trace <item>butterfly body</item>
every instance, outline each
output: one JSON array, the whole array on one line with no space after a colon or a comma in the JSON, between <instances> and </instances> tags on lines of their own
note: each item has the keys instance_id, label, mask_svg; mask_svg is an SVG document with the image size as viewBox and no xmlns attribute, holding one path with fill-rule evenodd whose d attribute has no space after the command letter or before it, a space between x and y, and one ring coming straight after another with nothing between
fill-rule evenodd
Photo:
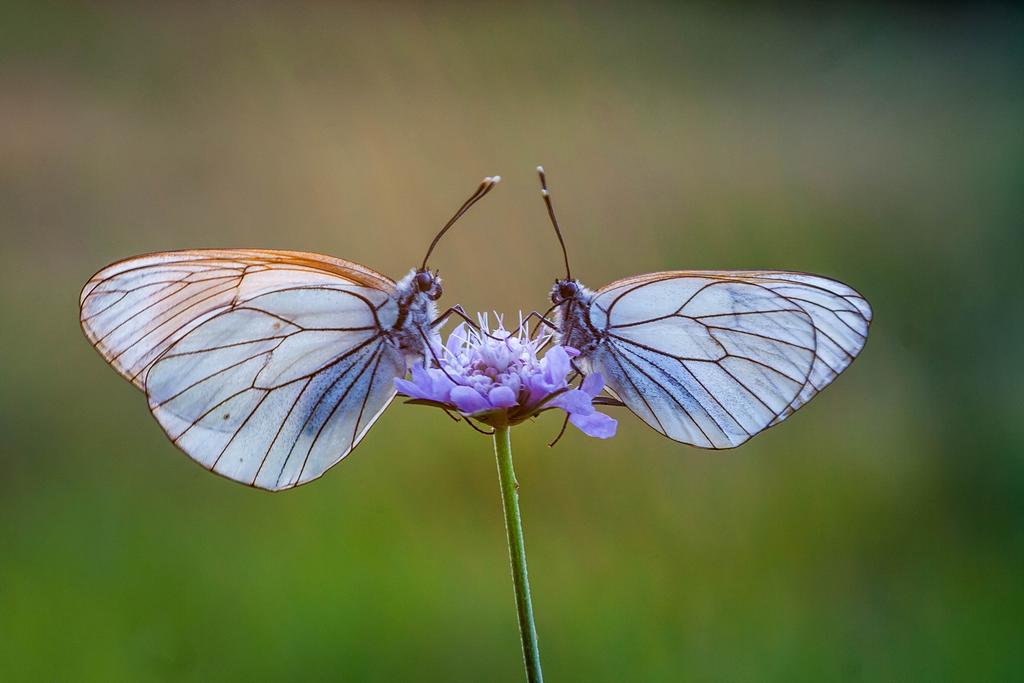
<instances>
[{"instance_id":1,"label":"butterfly body","mask_svg":"<svg viewBox=\"0 0 1024 683\"><path fill-rule=\"evenodd\" d=\"M389 342L402 352L410 364L422 360L428 352L426 342L430 337L432 324L437 318L436 300L440 298L442 291L440 278L429 271L418 271L414 269L395 284L393 303L396 310L393 323L384 332Z\"/></svg>"},{"instance_id":2,"label":"butterfly body","mask_svg":"<svg viewBox=\"0 0 1024 683\"><path fill-rule=\"evenodd\" d=\"M563 279L556 281L551 291L551 299L555 307L555 320L561 343L581 352L581 362L586 362L587 357L597 349L607 338L606 332L594 326L590 316L590 309L595 293L584 286L577 280Z\"/></svg>"}]
</instances>

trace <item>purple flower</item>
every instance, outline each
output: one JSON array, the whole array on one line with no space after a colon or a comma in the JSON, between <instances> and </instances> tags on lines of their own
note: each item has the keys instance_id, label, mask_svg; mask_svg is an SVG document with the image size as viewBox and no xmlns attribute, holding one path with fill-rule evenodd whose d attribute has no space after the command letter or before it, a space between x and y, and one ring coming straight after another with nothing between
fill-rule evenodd
<instances>
[{"instance_id":1,"label":"purple flower","mask_svg":"<svg viewBox=\"0 0 1024 683\"><path fill-rule=\"evenodd\" d=\"M550 336L540 335L533 339L523 326L516 335L506 331L499 317L498 328L490 331L487 316L479 316L480 331L463 324L452 330L446 343L442 345L438 336L434 343L434 358L428 359L428 366L413 365L411 380L395 379L395 387L399 393L421 402L451 410L489 425L515 425L548 409L562 409L568 414L570 422L590 437L607 438L614 436L617 426L616 420L596 410L592 402L604 388L603 378L597 373L589 374L578 387L570 386L566 378L572 370L571 359L579 353L574 349L557 345L551 346L542 357L538 354L551 341Z\"/></svg>"}]
</instances>

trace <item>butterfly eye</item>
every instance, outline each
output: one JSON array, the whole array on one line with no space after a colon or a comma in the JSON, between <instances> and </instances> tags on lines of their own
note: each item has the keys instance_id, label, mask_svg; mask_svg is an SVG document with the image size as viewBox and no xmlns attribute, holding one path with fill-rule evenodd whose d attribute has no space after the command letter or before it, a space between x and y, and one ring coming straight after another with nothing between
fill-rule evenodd
<instances>
[{"instance_id":1,"label":"butterfly eye","mask_svg":"<svg viewBox=\"0 0 1024 683\"><path fill-rule=\"evenodd\" d=\"M566 281L559 284L558 295L562 300L566 300L574 298L578 292L577 286L574 282Z\"/></svg>"},{"instance_id":2,"label":"butterfly eye","mask_svg":"<svg viewBox=\"0 0 1024 683\"><path fill-rule=\"evenodd\" d=\"M442 296L443 292L440 282L434 282L432 287L426 294L428 298L432 301L436 301Z\"/></svg>"},{"instance_id":3,"label":"butterfly eye","mask_svg":"<svg viewBox=\"0 0 1024 683\"><path fill-rule=\"evenodd\" d=\"M434 285L434 278L428 271L419 271L415 277L415 282L417 290L425 293L430 291Z\"/></svg>"}]
</instances>

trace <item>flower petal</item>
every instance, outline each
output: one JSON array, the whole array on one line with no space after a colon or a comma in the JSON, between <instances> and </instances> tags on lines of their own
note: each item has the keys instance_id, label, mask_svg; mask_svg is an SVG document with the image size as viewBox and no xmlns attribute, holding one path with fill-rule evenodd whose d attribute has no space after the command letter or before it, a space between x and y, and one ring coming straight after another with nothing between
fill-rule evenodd
<instances>
[{"instance_id":1,"label":"flower petal","mask_svg":"<svg viewBox=\"0 0 1024 683\"><path fill-rule=\"evenodd\" d=\"M605 383L601 373L594 372L585 377L580 387L581 390L593 398L597 396L602 391Z\"/></svg>"},{"instance_id":2,"label":"flower petal","mask_svg":"<svg viewBox=\"0 0 1024 683\"><path fill-rule=\"evenodd\" d=\"M442 402L448 402L451 389L456 385L441 369L432 369L429 371L431 384L431 392L435 399Z\"/></svg>"},{"instance_id":3,"label":"flower petal","mask_svg":"<svg viewBox=\"0 0 1024 683\"><path fill-rule=\"evenodd\" d=\"M544 368L544 378L552 388L556 387L564 386L565 378L571 368L569 355L562 346L556 345L549 350L542 361Z\"/></svg>"},{"instance_id":4,"label":"flower petal","mask_svg":"<svg viewBox=\"0 0 1024 683\"><path fill-rule=\"evenodd\" d=\"M427 370L421 365L417 363L411 368L412 380L396 379L395 384L396 390L404 394L417 398L424 398L434 400L438 399L431 391L432 385L432 381Z\"/></svg>"},{"instance_id":5,"label":"flower petal","mask_svg":"<svg viewBox=\"0 0 1024 683\"><path fill-rule=\"evenodd\" d=\"M496 408L508 408L516 406L518 403L516 394L509 386L497 386L490 390L488 397L492 406Z\"/></svg>"},{"instance_id":6,"label":"flower petal","mask_svg":"<svg viewBox=\"0 0 1024 683\"><path fill-rule=\"evenodd\" d=\"M597 438L606 439L614 436L617 429L617 421L609 416L596 411L589 415L584 415L574 414L570 415L569 421L586 435Z\"/></svg>"},{"instance_id":7,"label":"flower petal","mask_svg":"<svg viewBox=\"0 0 1024 683\"><path fill-rule=\"evenodd\" d=\"M491 409L490 403L475 390L469 387L461 386L456 386L450 390L450 400L456 407L459 411L465 414L471 414Z\"/></svg>"},{"instance_id":8,"label":"flower petal","mask_svg":"<svg viewBox=\"0 0 1024 683\"><path fill-rule=\"evenodd\" d=\"M422 391L420 387L413 382L402 378L394 378L394 386L397 392L403 395L413 398L433 400L429 392Z\"/></svg>"},{"instance_id":9,"label":"flower petal","mask_svg":"<svg viewBox=\"0 0 1024 683\"><path fill-rule=\"evenodd\" d=\"M411 367L412 381L401 379L395 379L396 390L411 397L427 399L440 402L448 402L448 391L452 383L446 378L441 370L425 368L417 363Z\"/></svg>"},{"instance_id":10,"label":"flower petal","mask_svg":"<svg viewBox=\"0 0 1024 683\"><path fill-rule=\"evenodd\" d=\"M553 392L554 388L545 380L541 374L527 375L523 377L527 390L527 400L523 403L530 404L534 404L539 403L545 399Z\"/></svg>"},{"instance_id":11,"label":"flower petal","mask_svg":"<svg viewBox=\"0 0 1024 683\"><path fill-rule=\"evenodd\" d=\"M561 408L571 414L589 415L594 412L591 396L583 391L577 389L573 389L565 392L550 401L549 405Z\"/></svg>"}]
</instances>

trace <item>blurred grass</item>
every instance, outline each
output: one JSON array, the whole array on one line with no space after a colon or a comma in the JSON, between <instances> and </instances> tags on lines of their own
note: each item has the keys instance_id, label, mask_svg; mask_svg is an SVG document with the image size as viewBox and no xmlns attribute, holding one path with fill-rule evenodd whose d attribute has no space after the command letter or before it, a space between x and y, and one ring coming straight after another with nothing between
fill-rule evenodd
<instances>
[{"instance_id":1,"label":"blurred grass","mask_svg":"<svg viewBox=\"0 0 1024 683\"><path fill-rule=\"evenodd\" d=\"M397 405L385 415L356 454L315 485L273 497L233 485L192 465L162 438L140 395L104 366L77 331L77 292L92 271L127 254L193 246L267 246L335 253L397 276L417 261L433 232L482 176L500 172L506 179L436 252L449 303L508 312L540 306L560 264L531 169L546 163L576 271L592 286L632 273L670 268L771 267L820 271L856 285L875 306L876 320L864 358L799 415L733 453L700 452L667 442L623 414L620 436L606 444L570 434L555 451L543 447L558 426L552 417L514 433L544 664L551 681L1013 680L1019 676L1024 584L1024 442L1021 385L1024 128L1024 14L1010 9L756 9L630 5L154 5L15 2L0 5L0 333L5 357L0 367L0 680L521 680L521 666L493 460L488 441L425 410Z\"/></svg>"}]
</instances>

